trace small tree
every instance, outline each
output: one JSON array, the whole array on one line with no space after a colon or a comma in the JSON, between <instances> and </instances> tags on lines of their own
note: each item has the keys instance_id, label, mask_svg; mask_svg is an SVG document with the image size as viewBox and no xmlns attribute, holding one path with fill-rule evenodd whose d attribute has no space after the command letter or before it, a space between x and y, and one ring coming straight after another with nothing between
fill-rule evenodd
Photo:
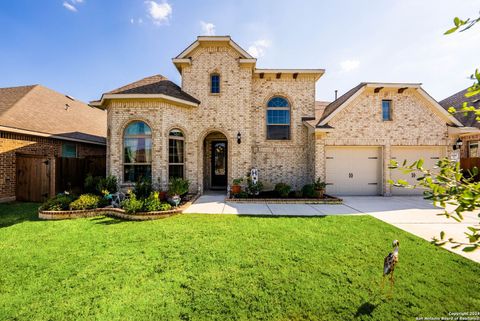
<instances>
[{"instance_id":1,"label":"small tree","mask_svg":"<svg viewBox=\"0 0 480 321\"><path fill-rule=\"evenodd\" d=\"M435 173L428 169L423 168L423 160L421 159L407 166L406 161L400 166L396 161L391 161L390 168L401 170L406 173L414 171L420 171L424 175L416 179L419 182L415 185L410 185L404 180L399 180L396 182L388 181L395 186L400 186L408 188L421 188L425 189L424 194L425 199L432 200L435 205L440 205L444 210L443 215L448 218L452 218L459 222L464 219L463 213L480 209L480 183L474 181L474 177L478 175L478 169L474 168L466 174L460 169L460 163L446 159L440 160L437 164L438 168ZM463 246L463 251L473 251L480 248L480 224L472 226L468 226L468 232L464 232L468 239L468 243L455 240L451 238L446 239L445 232L441 232L439 238L433 238L433 243L440 246L449 243L453 244L453 248L458 248ZM480 22L480 17L474 19L470 18L463 20L455 16L454 26L443 34L448 35L457 32L464 32ZM480 94L480 73L478 69L469 77L474 81L472 86L468 88L465 98L469 98ZM465 100L461 108L458 112L453 106L448 109L451 114L459 112L467 113L471 112L475 113L477 121L480 121L480 108L471 107ZM453 206L453 210L448 210L447 205Z\"/></svg>"}]
</instances>

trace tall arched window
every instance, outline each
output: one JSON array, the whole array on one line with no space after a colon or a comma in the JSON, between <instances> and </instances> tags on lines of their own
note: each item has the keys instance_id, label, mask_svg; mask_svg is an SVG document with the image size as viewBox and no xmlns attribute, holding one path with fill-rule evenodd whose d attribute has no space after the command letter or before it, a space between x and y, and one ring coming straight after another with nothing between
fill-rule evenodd
<instances>
[{"instance_id":1,"label":"tall arched window","mask_svg":"<svg viewBox=\"0 0 480 321\"><path fill-rule=\"evenodd\" d=\"M267 108L267 139L272 140L290 140L290 104L285 98L276 96L272 98L268 101Z\"/></svg>"},{"instance_id":2,"label":"tall arched window","mask_svg":"<svg viewBox=\"0 0 480 321\"><path fill-rule=\"evenodd\" d=\"M184 159L184 136L182 131L178 129L174 129L170 131L169 136L169 178L184 178L184 168L185 164Z\"/></svg>"},{"instance_id":3,"label":"tall arched window","mask_svg":"<svg viewBox=\"0 0 480 321\"><path fill-rule=\"evenodd\" d=\"M136 121L129 124L125 130L124 135L124 182L136 182L142 179L151 179L152 146L152 135L150 127L145 123L140 121Z\"/></svg>"}]
</instances>

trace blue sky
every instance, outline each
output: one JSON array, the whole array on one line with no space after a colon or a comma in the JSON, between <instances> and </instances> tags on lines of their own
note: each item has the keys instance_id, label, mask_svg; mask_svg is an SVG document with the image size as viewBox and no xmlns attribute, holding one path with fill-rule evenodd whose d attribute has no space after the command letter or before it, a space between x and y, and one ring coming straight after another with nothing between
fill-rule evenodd
<instances>
[{"instance_id":1,"label":"blue sky","mask_svg":"<svg viewBox=\"0 0 480 321\"><path fill-rule=\"evenodd\" d=\"M442 32L450 27L454 16L465 17L479 15L480 0L461 0L335 1L271 0L246 1L116 0L17 0L0 2L0 87L38 83L85 101L99 98L101 93L153 74L161 74L180 84L180 76L170 60L195 40L196 36L208 34L231 35L238 44L258 57L257 68L326 68L326 74L317 82L317 99L331 101L336 88L341 94L362 81L399 82L422 82L426 90L438 100L442 99L469 85L468 75L480 64L480 25L465 33L443 36Z\"/></svg>"}]
</instances>

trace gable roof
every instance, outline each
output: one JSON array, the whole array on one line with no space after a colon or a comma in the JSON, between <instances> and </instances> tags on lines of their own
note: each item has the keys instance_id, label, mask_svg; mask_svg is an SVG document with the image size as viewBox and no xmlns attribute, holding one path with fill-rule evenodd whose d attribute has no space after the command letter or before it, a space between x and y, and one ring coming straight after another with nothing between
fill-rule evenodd
<instances>
[{"instance_id":1,"label":"gable roof","mask_svg":"<svg viewBox=\"0 0 480 321\"><path fill-rule=\"evenodd\" d=\"M468 102L469 106L472 106L476 108L480 108L480 95L476 95L471 97L464 97L467 92L468 88L458 92L451 96L446 98L439 102L439 103L447 112L449 107L454 107L458 111L461 109L463 102ZM465 127L473 127L480 128L480 122L476 120L476 116L474 112L470 112L465 114L464 112L456 112L453 116L462 123Z\"/></svg>"},{"instance_id":2,"label":"gable roof","mask_svg":"<svg viewBox=\"0 0 480 321\"><path fill-rule=\"evenodd\" d=\"M329 120L331 119L351 101L363 92L367 87L374 88L399 88L397 89L406 88L413 88L417 90L417 92L433 105L433 106L443 117L447 119L449 123L462 127L464 125L451 115L434 99L422 88L420 83L387 83L367 82L363 82L348 91L326 107L324 113L316 126L318 128L323 128L327 125Z\"/></svg>"},{"instance_id":3,"label":"gable roof","mask_svg":"<svg viewBox=\"0 0 480 321\"><path fill-rule=\"evenodd\" d=\"M326 106L322 115L318 123L322 122L325 119L329 116L350 98L362 88L367 84L363 82L348 91Z\"/></svg>"},{"instance_id":4,"label":"gable roof","mask_svg":"<svg viewBox=\"0 0 480 321\"><path fill-rule=\"evenodd\" d=\"M103 94L101 100L91 102L92 105L102 105L104 99L121 98L163 98L168 100L172 100L176 102L182 102L187 104L196 105L200 104L200 101L182 90L178 85L159 74L157 74L131 83Z\"/></svg>"},{"instance_id":5,"label":"gable roof","mask_svg":"<svg viewBox=\"0 0 480 321\"><path fill-rule=\"evenodd\" d=\"M245 50L232 40L230 36L198 36L196 41L195 41L189 46L184 50L173 60L178 59L188 58L189 55L195 48L199 46L201 42L226 42L241 55L239 56L244 59L256 59L252 56Z\"/></svg>"},{"instance_id":6,"label":"gable roof","mask_svg":"<svg viewBox=\"0 0 480 321\"><path fill-rule=\"evenodd\" d=\"M106 144L107 120L105 111L87 105L70 97L39 85L0 88L0 129L5 131L20 132L26 134L99 144Z\"/></svg>"}]
</instances>

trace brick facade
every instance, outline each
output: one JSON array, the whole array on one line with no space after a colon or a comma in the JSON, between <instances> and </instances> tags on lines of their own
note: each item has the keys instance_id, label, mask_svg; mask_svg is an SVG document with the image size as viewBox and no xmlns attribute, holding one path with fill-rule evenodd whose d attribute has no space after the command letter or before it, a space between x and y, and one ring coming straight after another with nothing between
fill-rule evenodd
<instances>
[{"instance_id":1,"label":"brick facade","mask_svg":"<svg viewBox=\"0 0 480 321\"><path fill-rule=\"evenodd\" d=\"M254 64L242 63L238 51L227 42L204 41L198 43L178 65L182 78L182 90L202 102L196 107L186 107L158 98L146 98L111 97L101 103L108 111L107 170L123 183L123 132L128 124L137 120L145 121L151 128L153 137L152 156L152 181L166 189L168 182L168 132L175 127L182 130L185 136L185 176L191 183L191 192L202 191L210 186L210 155L207 147L212 136L222 137L228 141L228 182L245 175L253 168L258 168L260 179L268 189L280 182L286 182L296 190L320 177L325 180L325 146L335 145L354 146L382 146L384 160L383 193L388 195L390 191L386 183L389 176L388 164L391 146L444 146L447 155L455 138L449 136L446 115L440 115L431 101L419 94L415 88L403 90L385 88L377 94L369 87L328 123L333 129L327 133L314 127L318 120L308 125L301 119L315 116L315 85L319 75L306 72L257 71ZM266 140L267 101L274 96L282 96L290 102L291 128L291 139L282 141ZM393 106L393 120L388 122L381 121L381 99L391 99ZM210 94L210 74L220 74L220 94ZM237 133L241 134L241 144L236 143Z\"/></svg>"},{"instance_id":2,"label":"brick facade","mask_svg":"<svg viewBox=\"0 0 480 321\"><path fill-rule=\"evenodd\" d=\"M375 94L373 88L367 88L362 94L357 97L328 123L333 128L330 132L317 134L316 145L316 158L315 175L325 180L325 146L379 146L383 149L383 194L390 195L391 187L387 182L390 178L389 162L391 158L390 153L392 146L444 146L445 157L451 153L455 138L449 136L445 118L439 115L430 103L414 89L408 89L399 94L397 88L386 88ZM381 106L383 99L392 101L392 121L382 121Z\"/></svg>"},{"instance_id":3,"label":"brick facade","mask_svg":"<svg viewBox=\"0 0 480 321\"><path fill-rule=\"evenodd\" d=\"M53 159L60 156L62 152L62 141L55 139L26 135L0 131L0 201L10 201L15 200L16 182L16 154L24 154L42 156ZM76 143L78 157L93 156L98 156L105 155L105 146L82 143ZM55 172L55 165L53 161L52 171ZM54 185L52 189L54 192Z\"/></svg>"},{"instance_id":4,"label":"brick facade","mask_svg":"<svg viewBox=\"0 0 480 321\"><path fill-rule=\"evenodd\" d=\"M300 75L295 79L291 75L283 75L278 79L270 74L260 80L259 75L254 75L252 67L239 64L237 51L224 44L207 44L198 47L191 55L191 65L182 68L182 89L202 102L199 107L179 107L160 100L125 99L108 101L107 167L109 172L117 176L123 181L122 166L123 130L131 122L137 120L145 121L151 127L153 134L152 159L152 180L166 189L168 174L168 132L174 128L182 129L185 136L185 177L191 181L191 191L202 191L210 185L208 138L213 133L225 138L228 142L228 180L229 184L235 178L245 176L253 166L259 169L261 181L268 187L280 182L286 182L297 188L310 181L307 136L308 129L302 124L302 116L314 116L316 78L312 76ZM291 141L266 141L266 105L269 99L277 95L287 98L291 105ZM210 94L209 79L211 73L217 73L221 76L220 94ZM241 134L241 143L237 144L237 133Z\"/></svg>"}]
</instances>

